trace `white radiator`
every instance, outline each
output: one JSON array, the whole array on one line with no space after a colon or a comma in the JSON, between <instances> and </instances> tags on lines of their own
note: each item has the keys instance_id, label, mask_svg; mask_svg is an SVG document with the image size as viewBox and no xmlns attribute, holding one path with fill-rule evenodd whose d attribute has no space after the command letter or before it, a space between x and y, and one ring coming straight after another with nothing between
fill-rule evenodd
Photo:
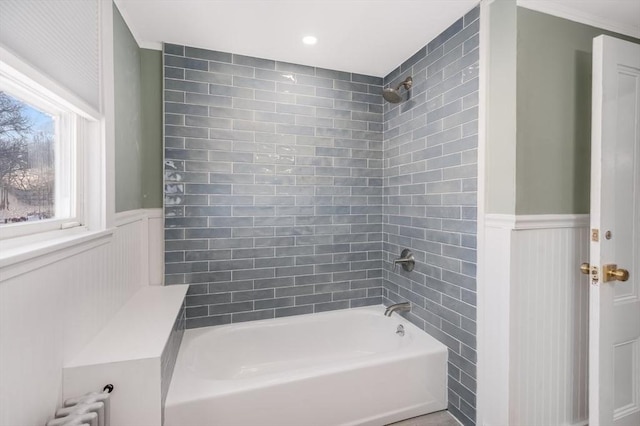
<instances>
[{"instance_id":1,"label":"white radiator","mask_svg":"<svg viewBox=\"0 0 640 426\"><path fill-rule=\"evenodd\" d=\"M114 386L110 384L105 386L102 392L92 392L76 398L71 398L64 401L64 406L56 411L55 418L47 422L45 426L110 426L110 402L109 398Z\"/></svg>"}]
</instances>

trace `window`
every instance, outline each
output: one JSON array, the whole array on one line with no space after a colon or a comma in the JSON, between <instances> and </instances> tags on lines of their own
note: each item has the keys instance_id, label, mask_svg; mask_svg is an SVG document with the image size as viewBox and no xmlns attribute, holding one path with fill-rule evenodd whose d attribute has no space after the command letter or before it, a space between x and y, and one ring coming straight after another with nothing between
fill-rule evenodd
<instances>
[{"instance_id":1,"label":"window","mask_svg":"<svg viewBox=\"0 0 640 426\"><path fill-rule=\"evenodd\" d=\"M83 190L86 178L84 173L85 167L84 145L99 137L99 124L98 115L71 95L61 97L59 87L39 75L38 82L4 62L0 61L0 239L4 239L56 230L80 227L86 224L83 215L86 204Z\"/></svg>"},{"instance_id":2,"label":"window","mask_svg":"<svg viewBox=\"0 0 640 426\"><path fill-rule=\"evenodd\" d=\"M62 212L67 209L60 208L61 200L56 200L55 190L60 187L61 181L56 186L56 179L61 173L56 174L55 157L60 154L60 147L56 146L60 140L59 116L45 112L26 103L6 92L0 90L0 226L17 223L38 221L56 218L68 218Z\"/></svg>"}]
</instances>

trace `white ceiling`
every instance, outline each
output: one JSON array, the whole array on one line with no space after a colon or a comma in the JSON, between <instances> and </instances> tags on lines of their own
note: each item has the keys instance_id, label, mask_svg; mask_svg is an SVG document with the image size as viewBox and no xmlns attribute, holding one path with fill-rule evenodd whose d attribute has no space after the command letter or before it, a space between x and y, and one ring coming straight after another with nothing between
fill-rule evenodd
<instances>
[{"instance_id":1,"label":"white ceiling","mask_svg":"<svg viewBox=\"0 0 640 426\"><path fill-rule=\"evenodd\" d=\"M477 4L477 0L215 0L116 0L118 7L141 47L158 48L162 41L252 56L376 76L386 75ZM315 35L319 41L315 46L306 46L300 40L307 34Z\"/></svg>"},{"instance_id":2,"label":"white ceiling","mask_svg":"<svg viewBox=\"0 0 640 426\"><path fill-rule=\"evenodd\" d=\"M477 4L479 0L115 0L124 18L141 47L159 49L162 42L167 42L332 69L378 76L386 75ZM518 4L567 18L640 37L640 0L521 0ZM302 36L311 34L319 38L316 46L307 46L301 43Z\"/></svg>"}]
</instances>

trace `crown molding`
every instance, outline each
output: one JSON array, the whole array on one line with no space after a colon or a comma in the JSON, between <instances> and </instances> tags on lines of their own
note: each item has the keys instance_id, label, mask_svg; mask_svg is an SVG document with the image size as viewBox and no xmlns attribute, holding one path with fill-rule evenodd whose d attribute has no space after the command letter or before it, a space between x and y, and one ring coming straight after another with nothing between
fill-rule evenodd
<instances>
[{"instance_id":1,"label":"crown molding","mask_svg":"<svg viewBox=\"0 0 640 426\"><path fill-rule=\"evenodd\" d=\"M640 26L626 25L613 21L604 19L600 16L561 4L557 1L543 0L517 0L517 5L529 9L555 16L577 22L611 31L636 38L640 38ZM114 0L119 11L137 43L140 48L155 50L162 50L162 42L154 41L143 40L134 28L128 23L131 22L127 8L118 0ZM489 5L496 0L481 0L482 4Z\"/></svg>"},{"instance_id":2,"label":"crown molding","mask_svg":"<svg viewBox=\"0 0 640 426\"><path fill-rule=\"evenodd\" d=\"M163 49L163 43L160 42L142 41L138 43L140 48L145 49L162 51Z\"/></svg>"},{"instance_id":3,"label":"crown molding","mask_svg":"<svg viewBox=\"0 0 640 426\"><path fill-rule=\"evenodd\" d=\"M600 16L578 9L568 7L555 1L543 0L517 0L517 5L529 9L544 13L569 20L625 35L637 38L640 38L640 26L627 25L617 22L605 19Z\"/></svg>"}]
</instances>

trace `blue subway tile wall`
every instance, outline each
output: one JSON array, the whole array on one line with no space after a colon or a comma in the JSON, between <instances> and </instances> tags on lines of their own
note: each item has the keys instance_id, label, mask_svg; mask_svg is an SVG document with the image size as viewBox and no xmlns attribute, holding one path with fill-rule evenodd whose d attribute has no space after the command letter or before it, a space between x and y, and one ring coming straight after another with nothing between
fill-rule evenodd
<instances>
[{"instance_id":1,"label":"blue subway tile wall","mask_svg":"<svg viewBox=\"0 0 640 426\"><path fill-rule=\"evenodd\" d=\"M385 87L395 87L408 76L413 77L413 86L408 94L401 88L404 99L400 104L384 104L384 138L383 291L384 304L407 300L412 302L412 311L404 316L449 347L448 380L449 411L466 425L475 425L476 387L476 238L478 82L479 7L476 7L384 78ZM414 271L394 270L392 262L405 247L412 250L417 260Z\"/></svg>"},{"instance_id":2,"label":"blue subway tile wall","mask_svg":"<svg viewBox=\"0 0 640 426\"><path fill-rule=\"evenodd\" d=\"M161 356L161 388L162 424L164 421L164 408L174 369L186 325L185 308L185 303L183 302L175 321L169 337Z\"/></svg>"},{"instance_id":3,"label":"blue subway tile wall","mask_svg":"<svg viewBox=\"0 0 640 426\"><path fill-rule=\"evenodd\" d=\"M373 77L169 44L164 45L164 116L165 132L164 191L165 219L165 284L191 284L186 300L187 328L326 311L382 303L382 129L383 123L382 78Z\"/></svg>"},{"instance_id":4,"label":"blue subway tile wall","mask_svg":"<svg viewBox=\"0 0 640 426\"><path fill-rule=\"evenodd\" d=\"M479 8L475 8L384 78L385 79L169 44L164 46L165 166L165 282L191 284L186 301L187 328L302 314L376 304L410 300L414 308L406 317L449 347L449 410L465 424L474 425L476 381L476 223ZM415 83L401 104L382 104L381 87L395 87L410 74ZM392 262L405 247L416 254L416 269L410 273L393 269Z\"/></svg>"}]
</instances>

